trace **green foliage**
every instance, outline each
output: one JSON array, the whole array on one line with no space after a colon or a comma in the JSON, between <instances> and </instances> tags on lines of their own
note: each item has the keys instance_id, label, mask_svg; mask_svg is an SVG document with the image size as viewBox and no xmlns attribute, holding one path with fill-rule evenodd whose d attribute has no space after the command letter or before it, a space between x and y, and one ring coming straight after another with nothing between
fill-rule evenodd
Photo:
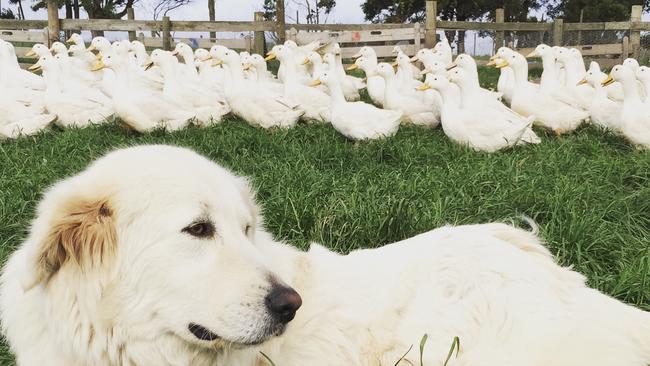
<instances>
[{"instance_id":1,"label":"green foliage","mask_svg":"<svg viewBox=\"0 0 650 366\"><path fill-rule=\"evenodd\" d=\"M547 14L552 18L561 17L568 22L579 22L581 10L584 10L583 20L585 22L623 21L629 20L632 5L643 5L646 10L650 9L650 0L550 0L547 9Z\"/></svg>"},{"instance_id":2,"label":"green foliage","mask_svg":"<svg viewBox=\"0 0 650 366\"><path fill-rule=\"evenodd\" d=\"M3 8L1 9L0 10L0 19L16 19L16 16L11 9L7 9Z\"/></svg>"},{"instance_id":3,"label":"green foliage","mask_svg":"<svg viewBox=\"0 0 650 366\"><path fill-rule=\"evenodd\" d=\"M472 1L458 0L438 0L438 14L442 20L470 20L483 18L494 19L494 10L499 7L504 7L506 19L512 21L525 21L530 10L538 10L547 0L476 0ZM388 22L410 22L423 21L425 16L425 0L366 0L362 6L366 19L375 23Z\"/></svg>"},{"instance_id":4,"label":"green foliage","mask_svg":"<svg viewBox=\"0 0 650 366\"><path fill-rule=\"evenodd\" d=\"M336 5L336 0L302 0L299 2L295 2L308 24L319 24L322 20L322 15L328 15ZM276 8L277 0L264 0L263 6L264 18L266 20L276 20ZM290 2L285 0L285 6Z\"/></svg>"},{"instance_id":5,"label":"green foliage","mask_svg":"<svg viewBox=\"0 0 650 366\"><path fill-rule=\"evenodd\" d=\"M79 4L87 13L90 19L119 19L126 15L127 11L127 8L132 7L139 0L79 0ZM47 8L47 0L35 0L31 7L35 11ZM57 0L58 6L60 8L68 4L70 0Z\"/></svg>"}]
</instances>

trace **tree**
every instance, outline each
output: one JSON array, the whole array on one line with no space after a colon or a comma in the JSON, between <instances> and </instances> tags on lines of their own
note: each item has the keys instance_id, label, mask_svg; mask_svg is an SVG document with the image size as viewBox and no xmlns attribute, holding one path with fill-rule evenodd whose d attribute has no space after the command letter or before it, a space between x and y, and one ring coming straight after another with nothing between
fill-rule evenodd
<instances>
[{"instance_id":1,"label":"tree","mask_svg":"<svg viewBox=\"0 0 650 366\"><path fill-rule=\"evenodd\" d=\"M210 21L214 21L216 20L215 9L215 0L207 0L208 4L208 11L209 19ZM214 40L216 37L216 33L214 32L210 32L210 38Z\"/></svg>"},{"instance_id":2,"label":"tree","mask_svg":"<svg viewBox=\"0 0 650 366\"><path fill-rule=\"evenodd\" d=\"M0 10L0 19L16 19L16 16L11 9L3 8L1 9Z\"/></svg>"},{"instance_id":3,"label":"tree","mask_svg":"<svg viewBox=\"0 0 650 366\"><path fill-rule=\"evenodd\" d=\"M580 14L583 10L583 22L590 22L621 21L629 20L632 5L643 5L645 10L650 10L650 0L551 0L547 8L547 14L553 18L562 17L567 22L578 22L580 19Z\"/></svg>"},{"instance_id":4,"label":"tree","mask_svg":"<svg viewBox=\"0 0 650 366\"><path fill-rule=\"evenodd\" d=\"M169 12L178 8L184 5L190 4L192 0L159 0L154 6L152 11L154 20L158 20L162 16L167 16Z\"/></svg>"},{"instance_id":5,"label":"tree","mask_svg":"<svg viewBox=\"0 0 650 366\"><path fill-rule=\"evenodd\" d=\"M59 9L64 6L66 7L66 17L68 17L68 10L72 15L74 13L78 19L78 5L80 5L88 15L89 19L119 19L126 15L128 8L132 7L139 0L77 0L73 3L72 0L58 0ZM30 7L35 11L47 8L47 0L36 0L34 4ZM75 12L75 3L78 4Z\"/></svg>"},{"instance_id":6,"label":"tree","mask_svg":"<svg viewBox=\"0 0 650 366\"><path fill-rule=\"evenodd\" d=\"M319 24L327 22L327 17L336 4L336 0L285 0L286 17L299 23L300 19L294 19L291 15L294 9L300 17L301 12L307 24ZM276 6L277 0L264 0L263 8L264 18L266 20L271 21L276 19ZM292 8L292 12L288 10Z\"/></svg>"},{"instance_id":7,"label":"tree","mask_svg":"<svg viewBox=\"0 0 650 366\"><path fill-rule=\"evenodd\" d=\"M549 0L438 0L438 16L443 20L452 20L463 21L495 18L495 9L499 7L505 8L505 17L507 21L519 21L527 19L529 11L539 9ZM423 22L425 17L425 0L367 0L362 6L366 19L375 23L392 22L396 23L411 22ZM465 32L447 31L445 36L452 41L458 36L459 53L464 51L464 38Z\"/></svg>"}]
</instances>

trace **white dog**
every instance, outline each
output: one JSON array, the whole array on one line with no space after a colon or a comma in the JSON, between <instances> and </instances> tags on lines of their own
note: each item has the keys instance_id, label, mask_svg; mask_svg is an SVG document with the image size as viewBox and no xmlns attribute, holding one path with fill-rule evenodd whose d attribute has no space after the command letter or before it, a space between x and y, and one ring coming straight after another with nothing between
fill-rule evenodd
<instances>
[{"instance_id":1,"label":"white dog","mask_svg":"<svg viewBox=\"0 0 650 366\"><path fill-rule=\"evenodd\" d=\"M393 365L406 353L399 365L420 364L418 342L427 334L423 357L425 366L440 366L444 361L455 336L460 339L460 352L450 360L450 365L485 366L613 366L647 366L650 362L650 315L585 286L583 276L556 264L534 234L502 224L445 227L378 249L360 250L343 257L314 244L307 253L276 242L265 232L248 183L190 150L161 146L143 146L112 152L80 174L56 184L44 196L26 241L10 258L3 271L0 293L2 329L21 366L189 365L266 366L261 351L279 366L360 366Z\"/></svg>"}]
</instances>

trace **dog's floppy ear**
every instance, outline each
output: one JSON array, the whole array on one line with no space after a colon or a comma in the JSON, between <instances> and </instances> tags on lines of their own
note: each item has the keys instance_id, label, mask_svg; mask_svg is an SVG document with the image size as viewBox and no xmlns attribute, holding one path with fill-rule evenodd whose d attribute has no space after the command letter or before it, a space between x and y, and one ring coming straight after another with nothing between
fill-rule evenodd
<instances>
[{"instance_id":1,"label":"dog's floppy ear","mask_svg":"<svg viewBox=\"0 0 650 366\"><path fill-rule=\"evenodd\" d=\"M77 266L81 271L100 264L107 259L115 249L116 241L115 214L108 199L95 197L68 191L62 195L57 195L41 209L35 225L45 225L44 230L34 238L36 246L29 264L32 279L26 279L22 286L26 291L42 282L47 281L65 265Z\"/></svg>"}]
</instances>

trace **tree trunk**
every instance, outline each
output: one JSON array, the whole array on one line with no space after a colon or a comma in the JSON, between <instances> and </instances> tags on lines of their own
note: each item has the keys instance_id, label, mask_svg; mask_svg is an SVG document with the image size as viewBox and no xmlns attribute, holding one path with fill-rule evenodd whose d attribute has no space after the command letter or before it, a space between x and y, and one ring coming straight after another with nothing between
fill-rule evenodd
<instances>
[{"instance_id":1,"label":"tree trunk","mask_svg":"<svg viewBox=\"0 0 650 366\"><path fill-rule=\"evenodd\" d=\"M73 8L73 12L74 16L75 19L79 19L80 8L79 5L79 0L73 0L72 4Z\"/></svg>"},{"instance_id":2,"label":"tree trunk","mask_svg":"<svg viewBox=\"0 0 650 366\"><path fill-rule=\"evenodd\" d=\"M209 19L210 21L214 21L216 20L215 7L215 0L208 0L208 7ZM216 33L214 32L210 32L210 39L212 40L216 39Z\"/></svg>"},{"instance_id":3,"label":"tree trunk","mask_svg":"<svg viewBox=\"0 0 650 366\"><path fill-rule=\"evenodd\" d=\"M72 19L73 16L72 5L70 1L71 0L65 0L64 4L65 6L65 15L66 19Z\"/></svg>"},{"instance_id":4,"label":"tree trunk","mask_svg":"<svg viewBox=\"0 0 650 366\"><path fill-rule=\"evenodd\" d=\"M445 36L447 39L450 45L455 41L456 35L456 31L445 31Z\"/></svg>"},{"instance_id":5,"label":"tree trunk","mask_svg":"<svg viewBox=\"0 0 650 366\"><path fill-rule=\"evenodd\" d=\"M100 19L101 17L101 9L97 7L94 7L90 9L85 9L88 15L89 20L90 19ZM104 35L104 31L100 30L94 30L96 31L91 31L92 38L101 36L102 38Z\"/></svg>"},{"instance_id":6,"label":"tree trunk","mask_svg":"<svg viewBox=\"0 0 650 366\"><path fill-rule=\"evenodd\" d=\"M465 52L465 33L467 33L463 30L460 30L458 33L458 41L457 46L458 54L466 53Z\"/></svg>"},{"instance_id":7,"label":"tree trunk","mask_svg":"<svg viewBox=\"0 0 650 366\"><path fill-rule=\"evenodd\" d=\"M17 2L18 6L18 18L22 20L25 20L25 16L22 4L22 0L18 0Z\"/></svg>"}]
</instances>

